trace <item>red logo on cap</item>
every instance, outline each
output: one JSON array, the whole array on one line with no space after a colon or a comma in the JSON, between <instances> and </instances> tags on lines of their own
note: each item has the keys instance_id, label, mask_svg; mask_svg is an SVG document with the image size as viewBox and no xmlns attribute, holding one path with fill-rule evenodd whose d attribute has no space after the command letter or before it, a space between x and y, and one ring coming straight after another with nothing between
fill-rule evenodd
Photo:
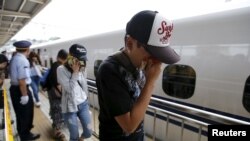
<instances>
[{"instance_id":1,"label":"red logo on cap","mask_svg":"<svg viewBox=\"0 0 250 141\"><path fill-rule=\"evenodd\" d=\"M161 23L161 27L159 29L158 27L157 33L160 35L164 34L162 38L160 38L160 42L164 43L162 44L167 44L172 32L173 28L173 22L171 25L167 25L167 22L166 21L162 21Z\"/></svg>"}]
</instances>

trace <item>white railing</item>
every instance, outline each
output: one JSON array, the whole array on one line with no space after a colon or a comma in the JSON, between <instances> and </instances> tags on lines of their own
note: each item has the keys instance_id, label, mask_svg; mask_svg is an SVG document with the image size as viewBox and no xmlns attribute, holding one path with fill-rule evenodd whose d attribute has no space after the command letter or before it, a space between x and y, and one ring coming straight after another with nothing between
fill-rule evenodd
<instances>
[{"instance_id":1,"label":"white railing","mask_svg":"<svg viewBox=\"0 0 250 141\"><path fill-rule=\"evenodd\" d=\"M148 108L147 112L149 112L154 113L150 116L154 118L153 119L149 121L153 123L152 132L146 134L154 141L159 139L156 135L156 127L157 121L162 120L157 117L157 115L163 116L167 119L162 121L166 123L165 131L164 140L166 140L171 137L170 136L170 130L174 130L169 128L170 122L171 124L170 120L177 119L179 120L181 124L180 127L181 131L180 132L180 136L178 140L183 141L185 136L184 135L184 131L189 129L185 129L185 125L190 125L188 124L196 125L197 130L195 134L197 135L197 141L206 140L207 140L207 136L201 133L203 132L207 132L209 123L192 118L189 116L184 115L186 114L180 114L164 109L162 109L152 105L149 105ZM152 104L154 102L160 103L162 105L169 107L178 111L180 111L197 116L198 117L202 116L202 119L207 119L222 123L223 124L237 124L250 125L250 122L248 122L240 120L214 113L195 108L172 102L163 100L158 98L152 97L151 100ZM98 116L99 107L97 97L97 89L95 86L95 82L93 81L89 81L91 85L88 86L89 90L89 96L90 104L92 108L93 117L94 135L98 136L98 129L99 123L97 118ZM148 122L148 121L145 120L145 122Z\"/></svg>"}]
</instances>

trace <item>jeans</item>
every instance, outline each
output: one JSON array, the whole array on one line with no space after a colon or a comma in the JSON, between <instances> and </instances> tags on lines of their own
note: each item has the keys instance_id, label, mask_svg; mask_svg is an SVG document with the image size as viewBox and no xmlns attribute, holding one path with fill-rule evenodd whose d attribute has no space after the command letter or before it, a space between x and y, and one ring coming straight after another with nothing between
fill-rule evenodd
<instances>
[{"instance_id":1,"label":"jeans","mask_svg":"<svg viewBox=\"0 0 250 141\"><path fill-rule=\"evenodd\" d=\"M89 109L88 100L86 100L86 101L78 105L78 111L76 112L72 112L64 113L65 122L67 125L69 130L70 136L70 141L77 141L79 140L79 136L78 117L80 121L83 129L83 134L82 132L81 137L86 138L87 138L91 137L92 133L91 120Z\"/></svg>"},{"instance_id":2,"label":"jeans","mask_svg":"<svg viewBox=\"0 0 250 141\"><path fill-rule=\"evenodd\" d=\"M39 99L39 89L40 77L38 76L31 76L32 82L31 81L31 86L33 93L33 94L35 98L36 102L37 102L41 101Z\"/></svg>"}]
</instances>

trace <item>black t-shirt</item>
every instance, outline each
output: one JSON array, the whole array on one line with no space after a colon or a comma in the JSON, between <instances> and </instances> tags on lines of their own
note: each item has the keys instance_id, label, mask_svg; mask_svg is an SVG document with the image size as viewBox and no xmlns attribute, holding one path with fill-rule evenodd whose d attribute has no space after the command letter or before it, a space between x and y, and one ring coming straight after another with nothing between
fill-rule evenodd
<instances>
[{"instance_id":1,"label":"black t-shirt","mask_svg":"<svg viewBox=\"0 0 250 141\"><path fill-rule=\"evenodd\" d=\"M51 87L57 87L59 84L57 80L57 69L61 64L57 61L53 63L51 67L50 73L49 73L48 77L50 84Z\"/></svg>"},{"instance_id":2,"label":"black t-shirt","mask_svg":"<svg viewBox=\"0 0 250 141\"><path fill-rule=\"evenodd\" d=\"M50 71L48 75L48 77L46 81L48 81L49 85L46 87L48 87L47 90L48 88L48 93L50 96L50 98L55 99L61 99L61 96L59 96L58 97L58 92L61 95L62 95L61 91L62 90L58 89L58 85L60 85L57 79L57 68L62 64L57 61L53 63L51 67ZM49 91L52 90L54 91Z\"/></svg>"},{"instance_id":3,"label":"black t-shirt","mask_svg":"<svg viewBox=\"0 0 250 141\"><path fill-rule=\"evenodd\" d=\"M47 77L46 83L48 83L47 88L47 90L51 90L53 88L57 90L57 92L61 93L61 90L58 89L57 86L60 85L57 79L57 69L61 64L57 61L53 63L51 67L50 71ZM56 96L58 95L54 95L51 97L61 99L61 97ZM53 94L55 94L54 92Z\"/></svg>"},{"instance_id":4,"label":"black t-shirt","mask_svg":"<svg viewBox=\"0 0 250 141\"><path fill-rule=\"evenodd\" d=\"M132 109L133 105L136 101L141 91L139 85L137 81L139 72L136 69L132 64L129 59L125 54L121 52L113 56L108 57L100 66L98 72L96 82L98 90L98 98L100 107L99 122L100 120L99 131L99 137L101 141L106 140L113 141L117 140L121 141L126 140L132 141L138 136L144 132L137 134L125 135L122 129L116 121L114 117L124 114L128 112ZM142 122L136 130L142 131L143 127ZM118 60L117 58L118 55Z\"/></svg>"}]
</instances>

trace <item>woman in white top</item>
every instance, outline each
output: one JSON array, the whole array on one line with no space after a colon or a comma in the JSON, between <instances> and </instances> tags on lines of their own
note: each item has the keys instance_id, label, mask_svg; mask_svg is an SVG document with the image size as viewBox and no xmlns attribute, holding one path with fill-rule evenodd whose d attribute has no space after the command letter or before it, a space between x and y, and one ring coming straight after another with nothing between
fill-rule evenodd
<instances>
[{"instance_id":1,"label":"woman in white top","mask_svg":"<svg viewBox=\"0 0 250 141\"><path fill-rule=\"evenodd\" d=\"M32 83L31 81L31 86L33 93L33 94L35 98L35 103L38 108L41 105L39 97L39 90L40 78L42 77L41 70L40 58L39 58L38 54L37 54L34 52L30 52L29 56L30 68L30 72Z\"/></svg>"},{"instance_id":2,"label":"woman in white top","mask_svg":"<svg viewBox=\"0 0 250 141\"><path fill-rule=\"evenodd\" d=\"M65 121L68 127L70 134L70 141L79 141L77 140L83 141L84 138L88 138L91 137L92 133L91 121L87 96L88 92L87 85L87 78L85 69L86 65L87 56L87 52L84 46L77 44L75 44L70 47L69 52L69 56L66 63L62 65L57 68L57 78L62 87L62 112L64 115ZM82 125L83 131L83 132L79 138L78 117Z\"/></svg>"}]
</instances>

